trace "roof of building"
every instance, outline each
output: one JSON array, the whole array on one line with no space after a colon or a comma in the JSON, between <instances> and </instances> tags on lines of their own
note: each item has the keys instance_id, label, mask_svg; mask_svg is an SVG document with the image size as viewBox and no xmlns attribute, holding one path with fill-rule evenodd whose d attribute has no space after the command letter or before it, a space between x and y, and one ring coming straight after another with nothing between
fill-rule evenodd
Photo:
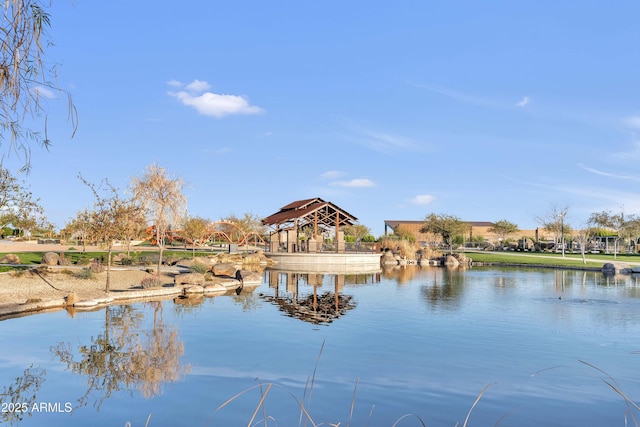
<instances>
[{"instance_id":1,"label":"roof of building","mask_svg":"<svg viewBox=\"0 0 640 427\"><path fill-rule=\"evenodd\" d=\"M385 220L385 224L393 228L401 224L414 225L419 225L424 224L425 220ZM474 227L492 227L495 223L484 221L462 221Z\"/></svg>"},{"instance_id":2,"label":"roof of building","mask_svg":"<svg viewBox=\"0 0 640 427\"><path fill-rule=\"evenodd\" d=\"M318 224L330 227L350 225L357 221L357 218L346 211L335 205L320 198L314 198L295 201L284 206L277 212L262 219L262 225L276 225L277 227L284 226L285 228L294 226L296 222L299 228L307 224L314 224L317 219Z\"/></svg>"}]
</instances>

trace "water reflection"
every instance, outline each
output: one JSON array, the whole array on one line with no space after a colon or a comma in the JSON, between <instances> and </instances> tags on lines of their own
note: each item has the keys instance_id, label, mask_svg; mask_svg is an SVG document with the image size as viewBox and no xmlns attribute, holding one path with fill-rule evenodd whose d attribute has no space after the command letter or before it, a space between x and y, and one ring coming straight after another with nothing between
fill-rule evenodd
<instances>
[{"instance_id":1,"label":"water reflection","mask_svg":"<svg viewBox=\"0 0 640 427\"><path fill-rule=\"evenodd\" d=\"M430 270L431 279L421 286L421 293L425 301L432 308L439 308L451 310L458 310L461 298L465 290L466 278L464 271L457 267L445 267Z\"/></svg>"},{"instance_id":2,"label":"water reflection","mask_svg":"<svg viewBox=\"0 0 640 427\"><path fill-rule=\"evenodd\" d=\"M137 390L141 396L148 399L161 394L163 383L176 381L189 371L190 367L181 364L181 357L184 352L184 346L179 337L177 329L164 323L161 302L151 302L153 321L150 329L143 327L144 314L150 310L140 311L131 305L111 306L105 308L104 331L85 345L80 345L75 352L70 343L61 342L52 348L53 354L73 373L85 377L87 382L87 392L78 399L78 406L85 406L92 396L94 400L94 406L99 409L104 400L116 392Z\"/></svg>"},{"instance_id":3,"label":"water reflection","mask_svg":"<svg viewBox=\"0 0 640 427\"><path fill-rule=\"evenodd\" d=\"M0 392L0 402L3 406L0 412L0 424L5 423L12 425L22 421L25 414L32 415L31 402L37 402L37 394L42 384L45 380L46 371L32 365L24 371L23 375L15 379L13 383L3 388Z\"/></svg>"},{"instance_id":4,"label":"water reflection","mask_svg":"<svg viewBox=\"0 0 640 427\"><path fill-rule=\"evenodd\" d=\"M280 310L284 312L289 316L314 324L323 323L327 324L345 314L349 310L355 308L356 303L352 295L340 294L346 285L355 286L371 284L380 282L380 273L332 274L308 273L296 273L269 269L264 272L264 280L273 291L273 295L259 295L265 300L279 306ZM323 287L332 289L319 293L318 289Z\"/></svg>"}]
</instances>

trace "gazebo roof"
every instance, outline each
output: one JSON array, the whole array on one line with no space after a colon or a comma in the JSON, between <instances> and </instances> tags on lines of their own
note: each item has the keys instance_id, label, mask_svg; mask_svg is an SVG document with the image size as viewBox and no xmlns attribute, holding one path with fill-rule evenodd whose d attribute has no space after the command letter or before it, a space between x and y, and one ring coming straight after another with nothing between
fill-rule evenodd
<instances>
[{"instance_id":1,"label":"gazebo roof","mask_svg":"<svg viewBox=\"0 0 640 427\"><path fill-rule=\"evenodd\" d=\"M262 219L262 224L271 226L276 225L279 229L279 226L292 227L296 222L299 228L309 224L315 224L316 219L319 225L331 227L350 225L357 221L356 217L330 202L327 202L320 198L314 198L295 201L283 207L277 212L267 217Z\"/></svg>"}]
</instances>

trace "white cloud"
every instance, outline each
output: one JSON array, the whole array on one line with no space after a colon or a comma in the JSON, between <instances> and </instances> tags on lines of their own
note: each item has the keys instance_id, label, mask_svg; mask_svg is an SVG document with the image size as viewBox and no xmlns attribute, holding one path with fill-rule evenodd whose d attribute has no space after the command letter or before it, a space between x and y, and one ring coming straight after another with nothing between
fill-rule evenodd
<instances>
[{"instance_id":1,"label":"white cloud","mask_svg":"<svg viewBox=\"0 0 640 427\"><path fill-rule=\"evenodd\" d=\"M331 183L331 185L345 187L357 188L370 187L375 186L374 182L368 179L364 178L356 178L358 179L353 179L349 181L336 181Z\"/></svg>"},{"instance_id":2,"label":"white cloud","mask_svg":"<svg viewBox=\"0 0 640 427\"><path fill-rule=\"evenodd\" d=\"M633 128L640 129L640 116L632 116L634 117L629 117L625 119L624 118L624 123L628 126Z\"/></svg>"},{"instance_id":3,"label":"white cloud","mask_svg":"<svg viewBox=\"0 0 640 427\"><path fill-rule=\"evenodd\" d=\"M524 96L522 100L520 102L516 103L516 106L524 108L522 107L524 107L530 103L530 99L528 96Z\"/></svg>"},{"instance_id":4,"label":"white cloud","mask_svg":"<svg viewBox=\"0 0 640 427\"><path fill-rule=\"evenodd\" d=\"M336 170L330 170L321 174L321 178L326 179L335 179L341 176L345 176L345 172Z\"/></svg>"},{"instance_id":5,"label":"white cloud","mask_svg":"<svg viewBox=\"0 0 640 427\"><path fill-rule=\"evenodd\" d=\"M181 87L185 85L181 82L177 80L173 79L170 80L166 82L169 86L176 87Z\"/></svg>"},{"instance_id":6,"label":"white cloud","mask_svg":"<svg viewBox=\"0 0 640 427\"><path fill-rule=\"evenodd\" d=\"M426 205L432 202L435 198L433 195L428 194L424 194L422 195L417 195L411 199L410 199L409 203L416 205Z\"/></svg>"},{"instance_id":7,"label":"white cloud","mask_svg":"<svg viewBox=\"0 0 640 427\"><path fill-rule=\"evenodd\" d=\"M32 90L39 96L41 96L48 99L54 99L56 98L56 94L51 90L42 86L37 86Z\"/></svg>"},{"instance_id":8,"label":"white cloud","mask_svg":"<svg viewBox=\"0 0 640 427\"><path fill-rule=\"evenodd\" d=\"M176 87L182 87L185 89L177 92L168 92L168 94L176 98L185 105L193 108L201 114L218 118L234 114L258 114L265 113L263 109L259 107L251 105L245 97L236 95L218 94L206 91L211 87L208 83L204 81L196 80L186 85L174 80L170 80L167 84Z\"/></svg>"},{"instance_id":9,"label":"white cloud","mask_svg":"<svg viewBox=\"0 0 640 427\"><path fill-rule=\"evenodd\" d=\"M194 80L193 82L185 86L185 89L191 92L198 93L203 92L207 90L211 87L206 81Z\"/></svg>"}]
</instances>

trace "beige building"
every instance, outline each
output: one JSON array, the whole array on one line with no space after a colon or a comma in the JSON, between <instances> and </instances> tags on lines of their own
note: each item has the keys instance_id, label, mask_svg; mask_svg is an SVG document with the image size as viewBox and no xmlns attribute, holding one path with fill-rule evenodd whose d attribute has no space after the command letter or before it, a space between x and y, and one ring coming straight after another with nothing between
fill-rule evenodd
<instances>
[{"instance_id":1,"label":"beige building","mask_svg":"<svg viewBox=\"0 0 640 427\"><path fill-rule=\"evenodd\" d=\"M425 221L397 220L385 220L385 235L396 234L400 230L407 232L414 236L417 242L435 245L441 243L441 236L428 233L423 233L419 231ZM465 221L469 226L468 234L464 236L466 241L484 241L495 245L499 243L499 236L489 231L494 225L492 222L480 221ZM506 237L515 240L526 238L536 241L544 236L539 235L539 229L533 230L521 230Z\"/></svg>"}]
</instances>

